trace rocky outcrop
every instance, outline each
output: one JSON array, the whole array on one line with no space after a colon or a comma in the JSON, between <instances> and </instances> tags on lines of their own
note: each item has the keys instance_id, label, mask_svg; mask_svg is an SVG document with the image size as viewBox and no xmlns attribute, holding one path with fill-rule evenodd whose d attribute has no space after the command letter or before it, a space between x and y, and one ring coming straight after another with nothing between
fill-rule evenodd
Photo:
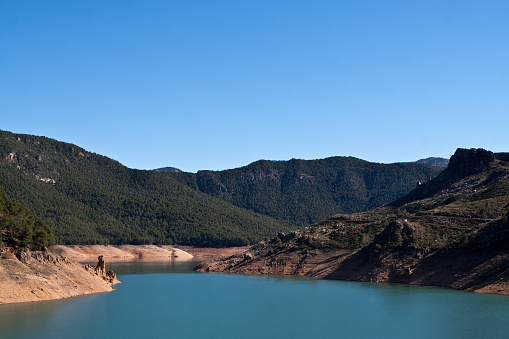
<instances>
[{"instance_id":1,"label":"rocky outcrop","mask_svg":"<svg viewBox=\"0 0 509 339\"><path fill-rule=\"evenodd\" d=\"M435 178L421 185L417 185L416 189L387 205L395 207L402 206L413 201L429 198L438 195L446 195L453 189L467 193L465 188L469 188L475 191L477 185L484 185L480 179L485 179L490 175L496 178L501 175L507 174L507 166L509 166L509 153L495 153L482 149L458 149L451 158L448 167ZM464 178L472 177L472 180L477 181L475 185ZM457 184L462 181L463 186Z\"/></svg>"},{"instance_id":2,"label":"rocky outcrop","mask_svg":"<svg viewBox=\"0 0 509 339\"><path fill-rule=\"evenodd\" d=\"M448 170L459 175L465 176L480 172L485 168L491 163L495 161L496 157L493 152L482 149L458 149L455 153L451 158L448 166Z\"/></svg>"},{"instance_id":3,"label":"rocky outcrop","mask_svg":"<svg viewBox=\"0 0 509 339\"><path fill-rule=\"evenodd\" d=\"M104 260L104 256L103 255L99 255L98 257L98 261L96 265L97 266L91 266L89 263L84 266L85 270L101 278L105 281L110 285L113 285L119 282L116 277L116 274L112 271L111 270L106 272L106 264Z\"/></svg>"},{"instance_id":4,"label":"rocky outcrop","mask_svg":"<svg viewBox=\"0 0 509 339\"><path fill-rule=\"evenodd\" d=\"M100 275L78 263L72 260L46 250L38 252L18 252L16 256L6 251L0 255L0 304L58 299L87 294L112 291L112 285L119 282L113 272Z\"/></svg>"},{"instance_id":5,"label":"rocky outcrop","mask_svg":"<svg viewBox=\"0 0 509 339\"><path fill-rule=\"evenodd\" d=\"M95 274L105 275L105 262L103 258L103 255L99 255L98 257L98 261L96 266L94 270Z\"/></svg>"}]
</instances>

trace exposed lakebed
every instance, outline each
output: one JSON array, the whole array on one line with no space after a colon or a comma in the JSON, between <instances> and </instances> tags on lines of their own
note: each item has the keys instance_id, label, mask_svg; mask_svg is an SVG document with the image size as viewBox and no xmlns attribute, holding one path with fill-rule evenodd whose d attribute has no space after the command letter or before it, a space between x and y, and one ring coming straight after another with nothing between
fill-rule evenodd
<instances>
[{"instance_id":1,"label":"exposed lakebed","mask_svg":"<svg viewBox=\"0 0 509 339\"><path fill-rule=\"evenodd\" d=\"M116 271L122 283L114 286L117 291L54 301L5 305L0 306L0 337L36 338L139 338L408 338L509 338L509 297L468 293L444 288L402 285L316 280L300 277L274 276L252 276L198 273L192 272L193 262L138 262L110 264L108 268Z\"/></svg>"}]
</instances>

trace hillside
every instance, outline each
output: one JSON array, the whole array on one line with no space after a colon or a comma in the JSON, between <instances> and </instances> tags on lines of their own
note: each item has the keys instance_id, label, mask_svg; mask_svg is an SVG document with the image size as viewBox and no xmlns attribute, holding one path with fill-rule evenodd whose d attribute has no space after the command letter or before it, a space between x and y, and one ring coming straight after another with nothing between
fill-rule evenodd
<instances>
[{"instance_id":1,"label":"hillside","mask_svg":"<svg viewBox=\"0 0 509 339\"><path fill-rule=\"evenodd\" d=\"M54 232L46 223L36 216L32 214L30 210L19 203L9 198L6 194L2 187L0 187L0 252L4 246L16 250L20 249L31 250L41 250L54 244Z\"/></svg>"},{"instance_id":2,"label":"hillside","mask_svg":"<svg viewBox=\"0 0 509 339\"><path fill-rule=\"evenodd\" d=\"M0 131L0 184L9 196L26 206L55 230L56 244L176 244L202 246L233 246L253 243L281 231L290 230L289 226L268 217L245 210L218 199L192 189L164 173L129 169L114 160L87 151L77 146L43 137L16 134Z\"/></svg>"},{"instance_id":3,"label":"hillside","mask_svg":"<svg viewBox=\"0 0 509 339\"><path fill-rule=\"evenodd\" d=\"M52 300L72 297L80 295L113 291L112 285L119 283L114 272L95 272L94 267L84 266L72 260L49 251L21 252L18 259L11 252L0 252L0 304Z\"/></svg>"},{"instance_id":4,"label":"hillside","mask_svg":"<svg viewBox=\"0 0 509 339\"><path fill-rule=\"evenodd\" d=\"M244 167L223 171L200 171L196 174L181 172L167 174L192 188L221 199L236 206L254 211L291 224L303 226L325 219L334 214L360 212L378 207L402 196L414 188L417 182L426 182L437 175L443 168L414 163L378 164L350 157L334 157L318 160L307 160L273 161L261 160Z\"/></svg>"},{"instance_id":5,"label":"hillside","mask_svg":"<svg viewBox=\"0 0 509 339\"><path fill-rule=\"evenodd\" d=\"M391 282L414 284L447 286L464 290L488 293L509 294L509 153L494 153L480 149L458 149L451 159L448 167L434 179L419 186L403 197L387 205L362 213L336 215L329 219L290 233L281 233L269 242L261 242L243 254L199 265L197 270L258 274L262 273L285 274L301 274L319 278L364 281Z\"/></svg>"},{"instance_id":6,"label":"hillside","mask_svg":"<svg viewBox=\"0 0 509 339\"><path fill-rule=\"evenodd\" d=\"M22 302L57 299L92 293L104 292L113 290L111 286L118 282L114 273L98 272L98 274L91 269L87 270L80 264L51 252L46 249L54 244L54 234L52 229L43 221L19 203L8 197L0 186L0 304Z\"/></svg>"}]
</instances>

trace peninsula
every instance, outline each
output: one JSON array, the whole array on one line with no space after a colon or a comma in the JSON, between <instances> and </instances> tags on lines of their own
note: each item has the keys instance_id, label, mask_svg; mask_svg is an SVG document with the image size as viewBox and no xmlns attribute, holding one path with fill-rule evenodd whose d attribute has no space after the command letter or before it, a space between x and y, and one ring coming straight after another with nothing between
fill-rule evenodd
<instances>
[{"instance_id":1,"label":"peninsula","mask_svg":"<svg viewBox=\"0 0 509 339\"><path fill-rule=\"evenodd\" d=\"M75 261L48 251L36 251L18 252L16 256L12 253L4 249L0 256L0 304L38 301L59 299L88 294L112 291L114 284L119 283L114 273L96 265L97 269L89 265L83 265Z\"/></svg>"}]
</instances>

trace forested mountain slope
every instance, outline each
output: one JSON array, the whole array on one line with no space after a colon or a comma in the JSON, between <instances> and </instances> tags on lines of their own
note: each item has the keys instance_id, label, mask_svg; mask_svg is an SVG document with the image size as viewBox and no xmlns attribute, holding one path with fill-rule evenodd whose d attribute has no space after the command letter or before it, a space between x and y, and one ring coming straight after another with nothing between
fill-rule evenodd
<instances>
[{"instance_id":1,"label":"forested mountain slope","mask_svg":"<svg viewBox=\"0 0 509 339\"><path fill-rule=\"evenodd\" d=\"M307 160L273 161L261 160L244 167L223 171L200 171L196 174L181 172L167 173L168 175L193 188L243 208L269 216L288 223L304 226L325 219L336 213L349 213L365 211L382 205L402 196L414 188L418 182L426 182L437 175L443 168L414 163L379 164L350 157L333 157L319 160Z\"/></svg>"},{"instance_id":2,"label":"forested mountain slope","mask_svg":"<svg viewBox=\"0 0 509 339\"><path fill-rule=\"evenodd\" d=\"M289 226L268 217L245 210L191 188L175 180L166 173L130 169L109 158L88 152L77 146L47 138L0 131L0 182L7 194L29 208L55 230L56 242L60 244L146 244L150 243L207 246L245 245L259 240L283 230L290 230Z\"/></svg>"}]
</instances>

